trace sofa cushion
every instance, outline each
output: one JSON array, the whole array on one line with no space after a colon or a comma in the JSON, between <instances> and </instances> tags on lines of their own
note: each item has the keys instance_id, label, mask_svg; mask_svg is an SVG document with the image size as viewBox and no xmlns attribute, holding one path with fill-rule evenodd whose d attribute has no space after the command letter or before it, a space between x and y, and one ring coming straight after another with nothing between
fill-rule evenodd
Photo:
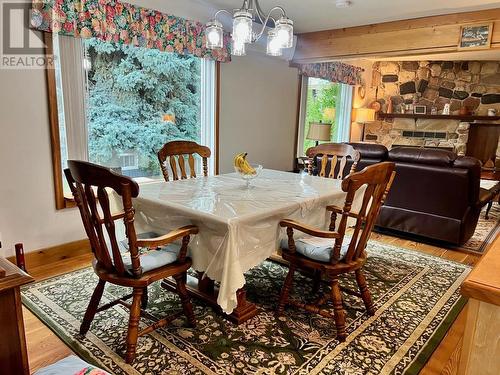
<instances>
[{"instance_id":1,"label":"sofa cushion","mask_svg":"<svg viewBox=\"0 0 500 375\"><path fill-rule=\"evenodd\" d=\"M334 239L326 239L310 236L305 237L296 239L295 240L296 251L306 257L310 259L322 262L329 263L330 261L331 254L334 243ZM340 259L343 259L348 250L349 242L341 247L340 255ZM286 238L281 240L281 248L288 249L288 239Z\"/></svg>"},{"instance_id":2,"label":"sofa cushion","mask_svg":"<svg viewBox=\"0 0 500 375\"><path fill-rule=\"evenodd\" d=\"M451 166L457 157L456 154L450 151L433 149L427 149L408 147L395 147L389 151L388 160L396 163L400 162L409 163L421 164L445 167L447 166Z\"/></svg>"},{"instance_id":3,"label":"sofa cushion","mask_svg":"<svg viewBox=\"0 0 500 375\"><path fill-rule=\"evenodd\" d=\"M461 157L457 157L454 161L453 166L457 168L472 169L479 169L480 171L481 166L481 162L477 159L473 157L463 156L459 156Z\"/></svg>"},{"instance_id":4,"label":"sofa cushion","mask_svg":"<svg viewBox=\"0 0 500 375\"><path fill-rule=\"evenodd\" d=\"M429 238L434 240L443 241L459 245L461 233L462 220L444 216L434 215L428 212L420 212L402 208L400 207L382 206L377 219L376 225L379 229L383 228L414 235Z\"/></svg>"},{"instance_id":5,"label":"sofa cushion","mask_svg":"<svg viewBox=\"0 0 500 375\"><path fill-rule=\"evenodd\" d=\"M435 166L416 163L406 163L400 162L396 164L396 176L393 184L385 202L385 206L426 213L461 220L471 203L468 198L470 185L470 177L468 170L456 168ZM477 200L473 202L476 204Z\"/></svg>"},{"instance_id":6,"label":"sofa cushion","mask_svg":"<svg viewBox=\"0 0 500 375\"><path fill-rule=\"evenodd\" d=\"M361 156L361 160L365 159L369 159L383 161L387 159L388 151L386 147L382 145L377 144L365 143L348 143L356 150L360 152Z\"/></svg>"}]
</instances>

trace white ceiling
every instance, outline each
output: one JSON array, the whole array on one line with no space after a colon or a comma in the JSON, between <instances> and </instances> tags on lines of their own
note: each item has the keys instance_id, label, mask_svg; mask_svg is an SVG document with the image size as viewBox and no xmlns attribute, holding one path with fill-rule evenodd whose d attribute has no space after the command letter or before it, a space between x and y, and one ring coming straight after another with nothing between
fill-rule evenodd
<instances>
[{"instance_id":1,"label":"white ceiling","mask_svg":"<svg viewBox=\"0 0 500 375\"><path fill-rule=\"evenodd\" d=\"M415 18L436 15L495 8L500 8L500 1L488 0L353 0L350 8L340 9L335 7L335 0L260 0L261 7L266 11L277 5L281 5L286 9L288 16L295 21L295 31L299 33L364 25L383 22ZM189 0L189 2L208 5L212 5L216 8L232 9L241 7L243 0Z\"/></svg>"}]
</instances>

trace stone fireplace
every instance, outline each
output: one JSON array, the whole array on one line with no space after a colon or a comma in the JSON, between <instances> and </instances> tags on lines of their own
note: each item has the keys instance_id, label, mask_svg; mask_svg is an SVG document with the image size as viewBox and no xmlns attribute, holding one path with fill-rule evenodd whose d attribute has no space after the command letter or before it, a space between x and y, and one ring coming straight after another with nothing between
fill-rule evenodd
<instances>
[{"instance_id":1,"label":"stone fireplace","mask_svg":"<svg viewBox=\"0 0 500 375\"><path fill-rule=\"evenodd\" d=\"M500 62L492 61L462 61L458 62L446 61L405 61L401 62L383 61L373 63L372 81L368 91L371 101L378 101L381 106L381 112L387 112L390 102L392 102L393 113L400 112L405 104L412 104L425 107L426 114L436 113L441 115L446 104L450 104L450 114L457 116L462 108L475 115L487 115L489 109L496 109L500 114ZM440 147L455 151L462 155L466 153L466 147L471 124L459 120L439 119L394 118L365 124L364 140L380 143L389 148L400 145L427 147Z\"/></svg>"},{"instance_id":2,"label":"stone fireplace","mask_svg":"<svg viewBox=\"0 0 500 375\"><path fill-rule=\"evenodd\" d=\"M365 131L365 141L375 141L384 145L389 148L396 146L437 147L443 148L454 151L461 155L465 155L470 124L456 120L406 119L397 118L391 121L377 121L372 123L366 124Z\"/></svg>"}]
</instances>

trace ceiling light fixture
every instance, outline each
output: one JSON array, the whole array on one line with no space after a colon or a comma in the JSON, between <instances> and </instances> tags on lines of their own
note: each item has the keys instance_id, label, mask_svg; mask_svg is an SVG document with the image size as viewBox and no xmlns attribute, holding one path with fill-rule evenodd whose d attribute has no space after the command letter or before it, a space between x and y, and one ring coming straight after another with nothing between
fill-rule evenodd
<instances>
[{"instance_id":1,"label":"ceiling light fixture","mask_svg":"<svg viewBox=\"0 0 500 375\"><path fill-rule=\"evenodd\" d=\"M293 47L293 21L287 17L284 9L279 6L272 8L267 14L263 12L258 0L244 0L241 8L236 10L232 13L223 9L216 12L213 19L207 23L205 32L206 38L206 47L210 49L217 49L223 47L223 36L224 32L222 23L217 20L217 16L223 12L230 14L233 18L232 39L232 54L238 56L246 55L246 44L255 43L262 37L270 21L275 26L268 31L267 48L267 54L271 56L281 56L284 49ZM257 21L261 24L262 28L255 33L253 26L253 21ZM272 17L273 12L278 14L278 20Z\"/></svg>"}]
</instances>

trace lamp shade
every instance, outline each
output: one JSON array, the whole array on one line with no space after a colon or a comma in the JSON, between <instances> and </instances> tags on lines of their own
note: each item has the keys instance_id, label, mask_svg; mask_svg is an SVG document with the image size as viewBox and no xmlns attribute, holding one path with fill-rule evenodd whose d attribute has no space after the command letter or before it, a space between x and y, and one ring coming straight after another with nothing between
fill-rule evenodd
<instances>
[{"instance_id":1,"label":"lamp shade","mask_svg":"<svg viewBox=\"0 0 500 375\"><path fill-rule=\"evenodd\" d=\"M219 21L214 20L207 23L205 32L206 40L206 48L211 49L217 49L223 47L223 26Z\"/></svg>"},{"instance_id":2,"label":"lamp shade","mask_svg":"<svg viewBox=\"0 0 500 375\"><path fill-rule=\"evenodd\" d=\"M358 123L362 123L371 122L375 121L375 110L374 110L370 108L359 108L355 109L354 121Z\"/></svg>"},{"instance_id":3,"label":"lamp shade","mask_svg":"<svg viewBox=\"0 0 500 375\"><path fill-rule=\"evenodd\" d=\"M252 13L247 10L242 9L235 12L233 18L233 31L232 36L233 40L239 43L251 43L253 35L252 32L253 21L252 18Z\"/></svg>"},{"instance_id":4,"label":"lamp shade","mask_svg":"<svg viewBox=\"0 0 500 375\"><path fill-rule=\"evenodd\" d=\"M277 34L275 30L271 30L268 32L267 49L267 54L270 56L281 56L282 54L282 49L281 44L277 36Z\"/></svg>"},{"instance_id":5,"label":"lamp shade","mask_svg":"<svg viewBox=\"0 0 500 375\"><path fill-rule=\"evenodd\" d=\"M310 140L319 141L330 141L331 129L331 124L321 123L310 123L308 133L306 138Z\"/></svg>"},{"instance_id":6,"label":"lamp shade","mask_svg":"<svg viewBox=\"0 0 500 375\"><path fill-rule=\"evenodd\" d=\"M232 43L232 55L237 56L245 56L246 54L246 48L245 43L240 43L239 41L233 40Z\"/></svg>"}]
</instances>

